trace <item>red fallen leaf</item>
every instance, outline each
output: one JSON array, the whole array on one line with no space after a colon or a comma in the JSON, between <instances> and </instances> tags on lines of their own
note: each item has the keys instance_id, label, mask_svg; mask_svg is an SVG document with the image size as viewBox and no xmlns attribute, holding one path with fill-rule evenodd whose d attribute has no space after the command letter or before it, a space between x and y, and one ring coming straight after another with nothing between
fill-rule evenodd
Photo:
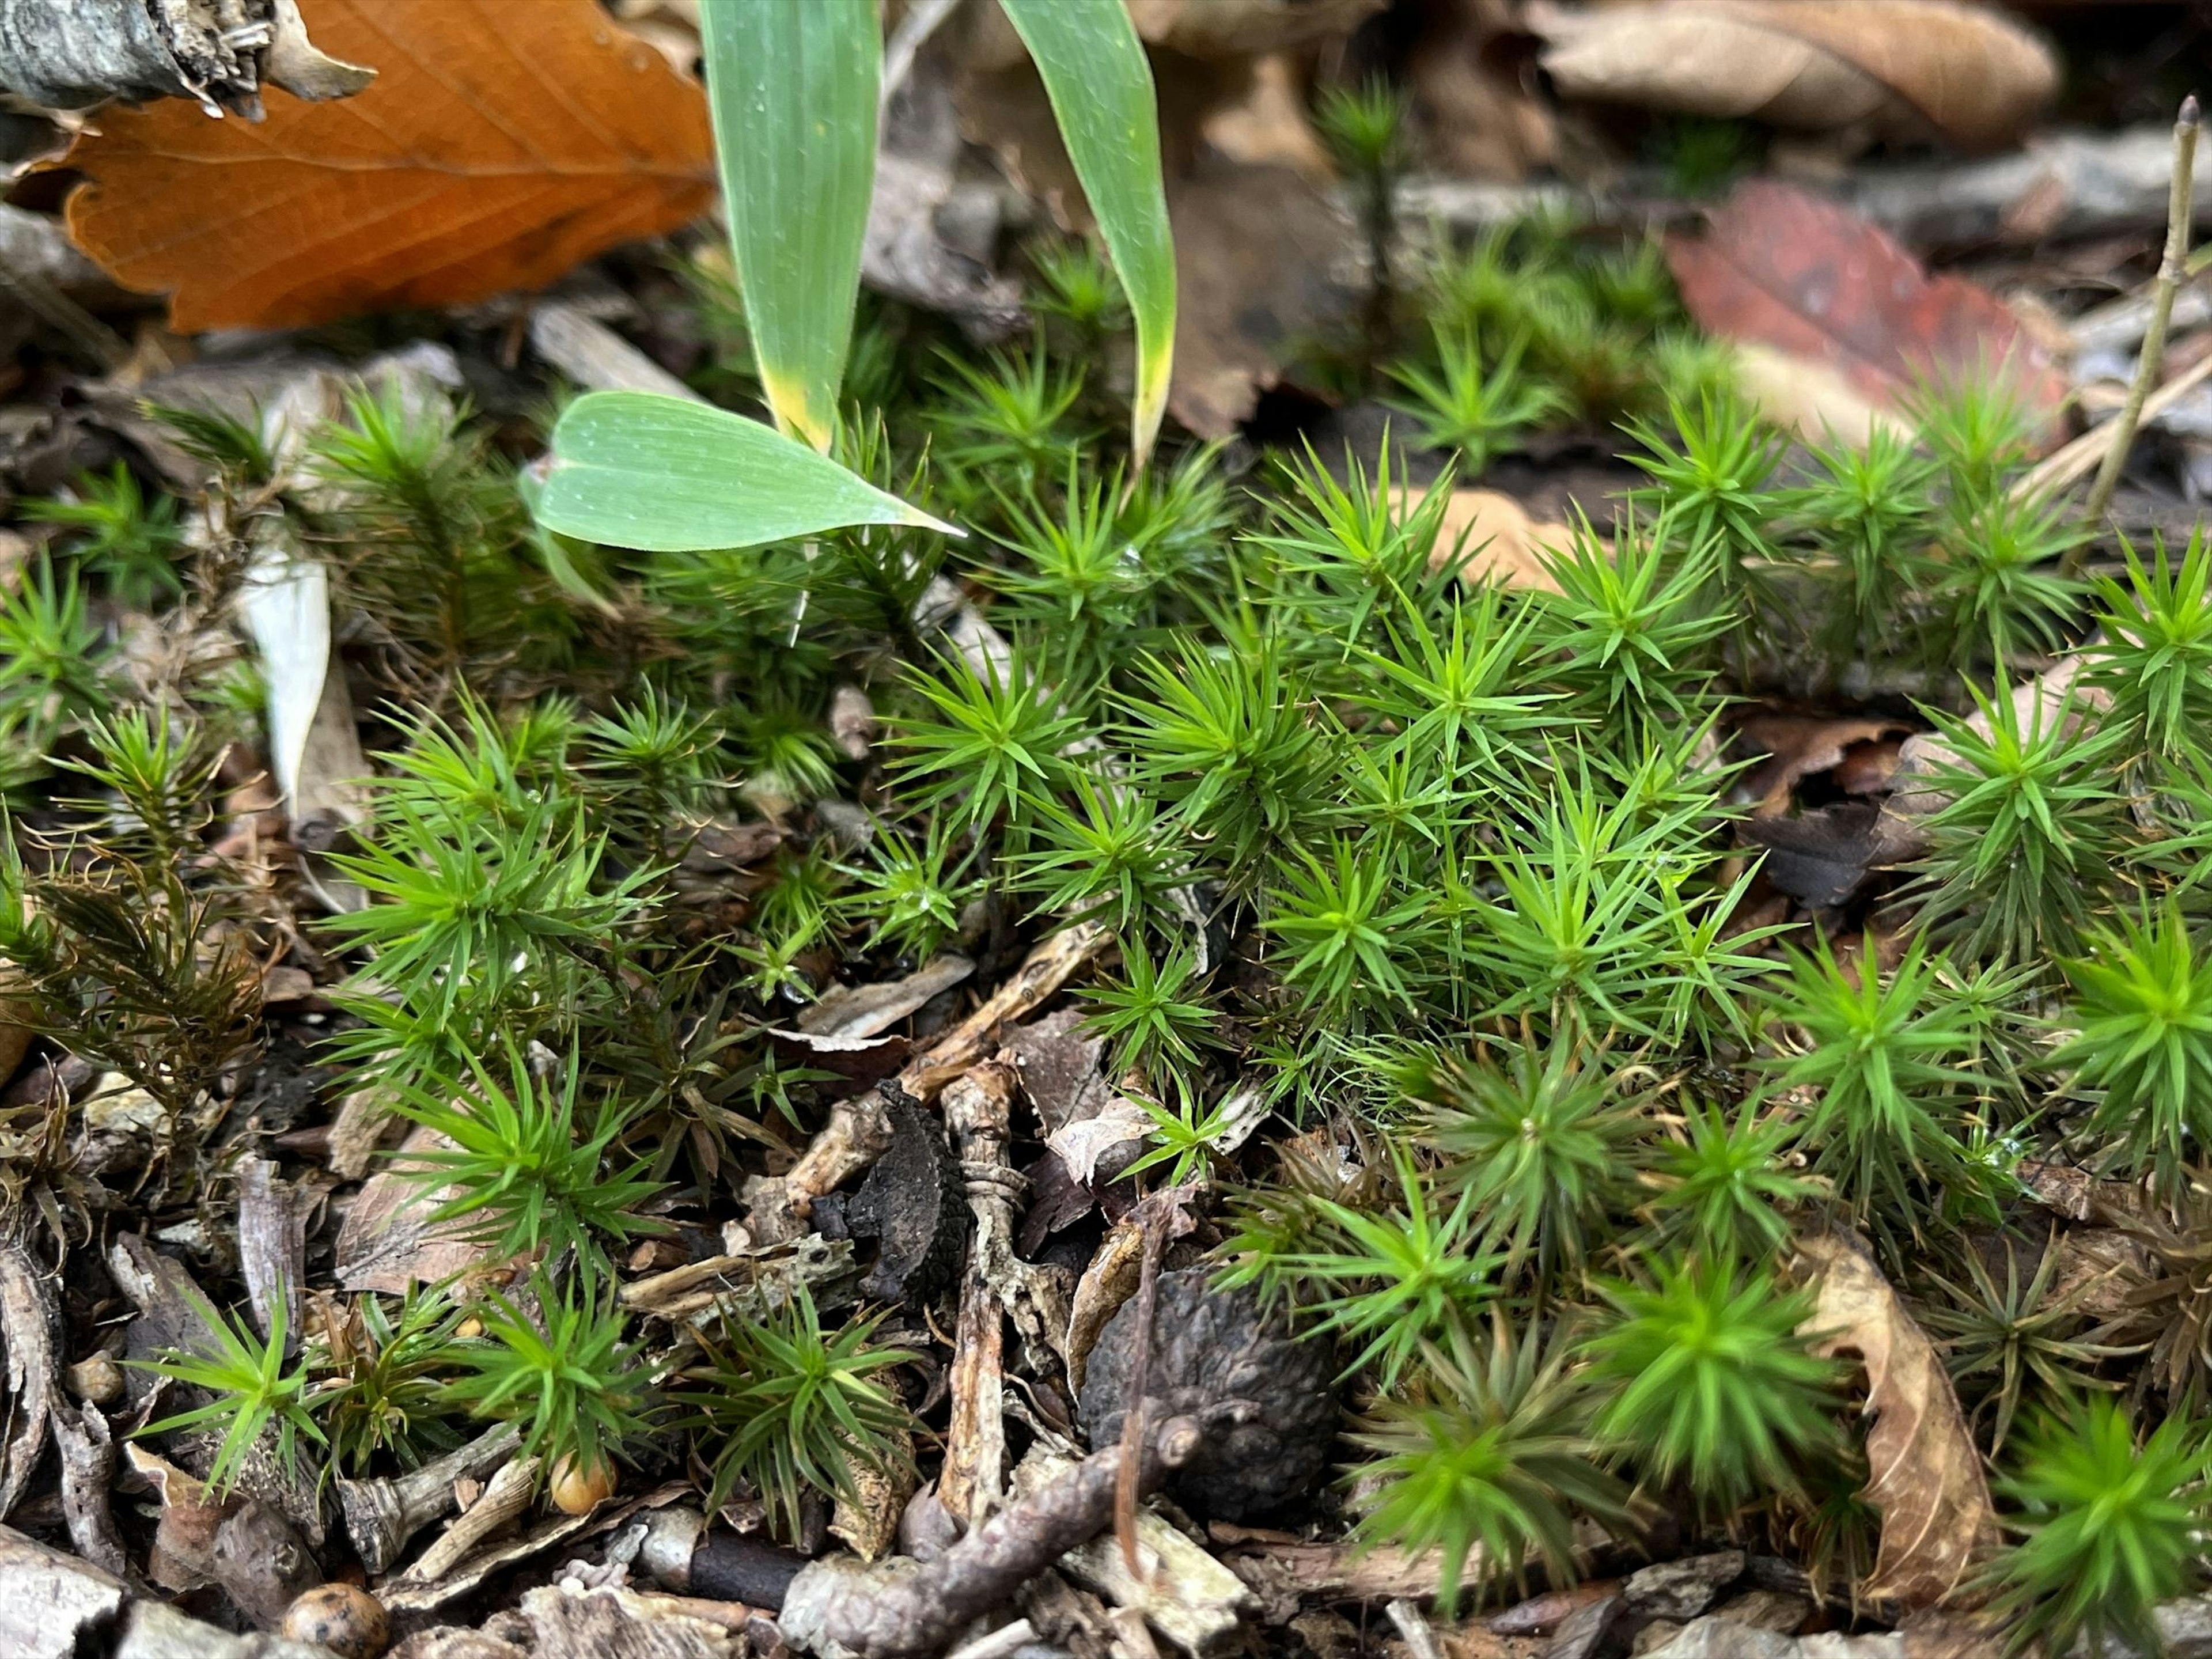
<instances>
[{"instance_id":1,"label":"red fallen leaf","mask_svg":"<svg viewBox=\"0 0 2212 1659\"><path fill-rule=\"evenodd\" d=\"M1669 237L1667 253L1688 312L1706 330L1744 345L1765 348L1842 381L1877 410L1894 410L1921 384L2003 369L2014 377L2026 407L2043 417L2050 442L2063 436L2058 414L2068 391L2065 377L2008 309L1989 291L1955 276L1934 276L1887 234L1841 207L1774 179L1747 180L1713 213L1704 237Z\"/></svg>"}]
</instances>

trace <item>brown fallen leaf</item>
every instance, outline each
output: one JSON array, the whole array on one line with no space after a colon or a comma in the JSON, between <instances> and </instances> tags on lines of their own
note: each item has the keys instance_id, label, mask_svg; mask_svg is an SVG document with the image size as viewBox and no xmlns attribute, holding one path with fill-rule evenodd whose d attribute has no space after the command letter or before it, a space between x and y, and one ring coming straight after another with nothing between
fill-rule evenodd
<instances>
[{"instance_id":1,"label":"brown fallen leaf","mask_svg":"<svg viewBox=\"0 0 2212 1659\"><path fill-rule=\"evenodd\" d=\"M1838 769L1858 747L1903 734L1911 729L1902 723L1881 718L1826 718L1768 713L1752 715L1735 728L1744 749L1763 751L1765 757L1745 775L1740 787L1744 794L1755 800L1759 813L1770 817L1787 811L1791 793L1798 781Z\"/></svg>"},{"instance_id":2,"label":"brown fallen leaf","mask_svg":"<svg viewBox=\"0 0 2212 1659\"><path fill-rule=\"evenodd\" d=\"M1535 520L1516 499L1502 492L1471 487L1456 488L1447 503L1439 534L1431 553L1431 569L1438 570L1452 563L1462 580L1496 582L1509 587L1560 591L1546 562L1547 555L1571 548L1575 532L1565 523Z\"/></svg>"},{"instance_id":3,"label":"brown fallen leaf","mask_svg":"<svg viewBox=\"0 0 2212 1659\"><path fill-rule=\"evenodd\" d=\"M1869 1600L1893 1599L1909 1607L1929 1607L1954 1595L2000 1539L1982 1461L1940 1357L1877 1267L1863 1242L1839 1231L1800 1241L1798 1266L1814 1281L1817 1303L1805 1328L1817 1353L1856 1352L1868 1376L1865 1410L1875 1418L1865 1446L1870 1476L1863 1495L1881 1511L1882 1522L1875 1572L1861 1591Z\"/></svg>"},{"instance_id":4,"label":"brown fallen leaf","mask_svg":"<svg viewBox=\"0 0 2212 1659\"><path fill-rule=\"evenodd\" d=\"M1753 118L1799 131L1861 130L1870 136L1910 139L1935 131L1967 149L1994 150L2010 143L2057 90L2059 65L2054 54L2027 28L1985 8L1945 0L1658 0L1583 11L1540 0L1528 9L1528 25L1547 43L1540 61L1565 95L1690 114Z\"/></svg>"},{"instance_id":5,"label":"brown fallen leaf","mask_svg":"<svg viewBox=\"0 0 2212 1659\"><path fill-rule=\"evenodd\" d=\"M375 68L377 80L353 99L316 106L275 96L261 125L210 120L182 102L111 111L81 137L61 163L88 176L68 201L68 226L77 245L130 287L171 294L172 326L182 332L221 326L295 326L380 309L453 305L544 285L604 247L674 229L704 210L714 197L711 136L703 92L647 45L614 27L593 0L304 0L302 9L319 44L335 56Z\"/></svg>"},{"instance_id":6,"label":"brown fallen leaf","mask_svg":"<svg viewBox=\"0 0 2212 1659\"><path fill-rule=\"evenodd\" d=\"M2026 411L2042 418L2050 441L2060 436L2057 416L2068 393L2066 377L2006 307L1990 293L1958 276L1933 277L1889 235L1844 209L1775 179L1754 179L1741 185L1712 215L1704 237L1671 236L1666 250L1687 310L1707 330L1753 351L1779 356L1749 387L1773 418L1820 438L1819 419L1845 438L1906 400L1919 385L2002 368L2012 376ZM1864 401L1866 412L1840 416L1819 398L1806 409L1798 382L1808 375L1827 377Z\"/></svg>"},{"instance_id":7,"label":"brown fallen leaf","mask_svg":"<svg viewBox=\"0 0 2212 1659\"><path fill-rule=\"evenodd\" d=\"M1353 233L1349 219L1309 179L1285 167L1243 167L1207 157L1188 177L1170 181L1168 191L1179 282L1176 357L1169 410L1186 428L1202 437L1228 437L1255 411L1261 392L1279 383L1282 362L1300 341L1351 315L1359 296L1343 275L1352 257Z\"/></svg>"}]
</instances>

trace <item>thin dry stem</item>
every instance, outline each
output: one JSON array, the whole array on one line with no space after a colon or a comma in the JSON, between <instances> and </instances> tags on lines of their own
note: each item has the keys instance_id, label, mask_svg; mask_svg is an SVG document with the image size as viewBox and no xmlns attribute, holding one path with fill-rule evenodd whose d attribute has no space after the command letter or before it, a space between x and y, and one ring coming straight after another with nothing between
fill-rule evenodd
<instances>
[{"instance_id":1,"label":"thin dry stem","mask_svg":"<svg viewBox=\"0 0 2212 1659\"><path fill-rule=\"evenodd\" d=\"M2174 128L2174 157L2169 198L2167 238L2156 281L2153 307L2136 374L2125 404L2112 424L2113 434L2086 506L2087 516L2092 523L2101 520L2111 501L2151 392L2162 370L2167 332L2176 293L2185 274L2191 224L2194 161L2199 127L2199 106L2193 94L2183 101ZM2069 560L2078 563L2078 553Z\"/></svg>"}]
</instances>

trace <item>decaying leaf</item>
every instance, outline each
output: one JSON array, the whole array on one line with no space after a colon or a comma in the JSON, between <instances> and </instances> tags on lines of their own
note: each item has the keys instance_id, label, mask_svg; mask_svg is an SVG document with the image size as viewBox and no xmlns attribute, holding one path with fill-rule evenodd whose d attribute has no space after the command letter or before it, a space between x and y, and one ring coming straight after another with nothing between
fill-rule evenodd
<instances>
[{"instance_id":1,"label":"decaying leaf","mask_svg":"<svg viewBox=\"0 0 2212 1659\"><path fill-rule=\"evenodd\" d=\"M1574 532L1563 523L1534 520L1519 501L1499 491L1464 486L1452 492L1430 558L1432 570L1451 562L1462 580L1495 582L1509 587L1559 591L1546 564L1547 556L1571 547Z\"/></svg>"},{"instance_id":2,"label":"decaying leaf","mask_svg":"<svg viewBox=\"0 0 2212 1659\"><path fill-rule=\"evenodd\" d=\"M1869 1599L1893 1599L1909 1607L1927 1607L1954 1595L2000 1540L1982 1462L1939 1356L1858 1239L1832 1232L1800 1243L1800 1266L1814 1279L1818 1300L1806 1328L1816 1352L1858 1354L1867 1376L1866 1411L1874 1418L1865 1445L1870 1475L1864 1496L1881 1511L1882 1523L1875 1570L1862 1591Z\"/></svg>"},{"instance_id":3,"label":"decaying leaf","mask_svg":"<svg viewBox=\"0 0 2212 1659\"><path fill-rule=\"evenodd\" d=\"M1972 374L2008 372L2027 411L2045 417L2051 437L2068 390L2064 376L1995 295L1958 276L1933 277L1887 234L1847 210L1776 179L1757 179L1744 182L1713 214L1705 236L1669 238L1668 257L1692 317L1714 334L1783 359L1755 379L1755 395L1771 386L1785 395L1767 408L1771 416L1820 436L1812 422L1821 419L1844 437L1909 397L1917 386ZM1808 410L1796 380L1806 374L1840 382L1873 413L1830 414L1834 404L1815 399Z\"/></svg>"},{"instance_id":4,"label":"decaying leaf","mask_svg":"<svg viewBox=\"0 0 2212 1659\"><path fill-rule=\"evenodd\" d=\"M1346 216L1310 180L1289 167L1243 167L1206 161L1189 177L1170 182L1169 202L1175 233L1180 293L1170 411L1186 428L1204 437L1229 436L1256 408L1260 392L1279 383L1282 363L1300 342L1349 315L1358 297L1351 273L1352 232Z\"/></svg>"},{"instance_id":5,"label":"decaying leaf","mask_svg":"<svg viewBox=\"0 0 2212 1659\"><path fill-rule=\"evenodd\" d=\"M378 78L356 98L316 106L275 97L264 123L214 122L179 101L107 113L71 148L64 164L89 176L69 200L68 223L76 243L126 285L171 294L174 328L299 325L379 309L458 304L544 285L601 248L678 228L712 200L711 134L702 93L648 46L615 29L592 0L312 0L301 8L319 44L337 57L374 67Z\"/></svg>"},{"instance_id":6,"label":"decaying leaf","mask_svg":"<svg viewBox=\"0 0 2212 1659\"><path fill-rule=\"evenodd\" d=\"M1543 1L1528 8L1528 26L1548 43L1540 62L1565 95L1683 113L1755 118L1794 130L1826 131L1854 127L1874 136L1910 138L1934 131L1969 149L1994 149L2011 142L2057 89L2059 65L2051 52L2022 26L1990 9L1945 0L1660 0L1586 10Z\"/></svg>"}]
</instances>

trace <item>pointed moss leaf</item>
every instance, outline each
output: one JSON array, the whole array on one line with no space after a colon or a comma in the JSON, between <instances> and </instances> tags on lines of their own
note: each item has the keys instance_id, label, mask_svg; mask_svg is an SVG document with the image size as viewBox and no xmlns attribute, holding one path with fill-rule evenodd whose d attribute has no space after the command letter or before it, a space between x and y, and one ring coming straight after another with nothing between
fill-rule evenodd
<instances>
[{"instance_id":1,"label":"pointed moss leaf","mask_svg":"<svg viewBox=\"0 0 2212 1659\"><path fill-rule=\"evenodd\" d=\"M763 389L780 427L828 451L852 329L862 248L874 178L882 49L877 0L703 0L700 13L714 131L738 276Z\"/></svg>"},{"instance_id":2,"label":"pointed moss leaf","mask_svg":"<svg viewBox=\"0 0 2212 1659\"><path fill-rule=\"evenodd\" d=\"M805 446L756 421L705 404L648 392L611 392L587 394L569 405L554 432L551 465L536 507L539 523L562 534L616 546L662 551L750 546L860 525L910 525L959 533Z\"/></svg>"},{"instance_id":3,"label":"pointed moss leaf","mask_svg":"<svg viewBox=\"0 0 2212 1659\"><path fill-rule=\"evenodd\" d=\"M1138 466L1150 452L1164 410L1172 364L1176 299L1173 245L1164 189L1155 92L1150 64L1122 0L1000 0L1004 11L1025 44L1046 87L1068 153L1129 301L1136 333L1138 375L1132 416L1132 448Z\"/></svg>"}]
</instances>

